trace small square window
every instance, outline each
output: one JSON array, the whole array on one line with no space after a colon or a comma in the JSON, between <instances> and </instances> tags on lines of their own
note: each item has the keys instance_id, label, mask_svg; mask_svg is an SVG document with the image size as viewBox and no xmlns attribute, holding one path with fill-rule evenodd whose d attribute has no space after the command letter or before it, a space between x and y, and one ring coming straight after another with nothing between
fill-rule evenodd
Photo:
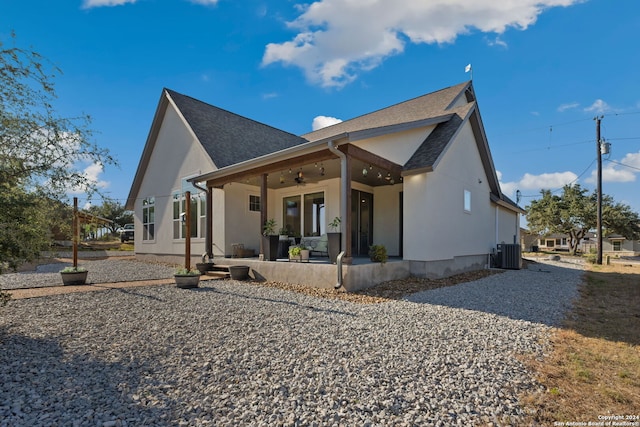
<instances>
[{"instance_id":1,"label":"small square window","mask_svg":"<svg viewBox=\"0 0 640 427\"><path fill-rule=\"evenodd\" d=\"M261 205L260 196L250 195L249 198L249 211L256 212L260 212L261 208Z\"/></svg>"}]
</instances>

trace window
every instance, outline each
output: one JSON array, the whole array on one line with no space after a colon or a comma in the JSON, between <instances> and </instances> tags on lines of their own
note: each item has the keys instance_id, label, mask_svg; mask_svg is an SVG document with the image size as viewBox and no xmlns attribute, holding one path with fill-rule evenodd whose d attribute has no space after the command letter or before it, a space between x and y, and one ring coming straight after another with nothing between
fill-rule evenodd
<instances>
[{"instance_id":1,"label":"window","mask_svg":"<svg viewBox=\"0 0 640 427\"><path fill-rule=\"evenodd\" d=\"M622 242L620 241L612 241L613 251L621 251L622 248L621 245Z\"/></svg>"},{"instance_id":2,"label":"window","mask_svg":"<svg viewBox=\"0 0 640 427\"><path fill-rule=\"evenodd\" d=\"M143 198L142 209L142 214L143 236L143 241L150 241L154 240L155 236L155 197L149 197L144 199Z\"/></svg>"},{"instance_id":3,"label":"window","mask_svg":"<svg viewBox=\"0 0 640 427\"><path fill-rule=\"evenodd\" d=\"M464 211L470 213L471 211L471 192L467 190L464 190Z\"/></svg>"},{"instance_id":4,"label":"window","mask_svg":"<svg viewBox=\"0 0 640 427\"><path fill-rule=\"evenodd\" d=\"M289 233L293 233L297 235L312 236L320 236L326 232L326 226L325 203L324 192L319 192L287 197L283 197L283 215L282 228L286 229Z\"/></svg>"},{"instance_id":5,"label":"window","mask_svg":"<svg viewBox=\"0 0 640 427\"><path fill-rule=\"evenodd\" d=\"M190 209L191 238L203 237L205 233L206 213L206 195L202 193L191 195ZM185 194L176 191L173 195L173 239L182 239L186 237L186 203Z\"/></svg>"},{"instance_id":6,"label":"window","mask_svg":"<svg viewBox=\"0 0 640 427\"><path fill-rule=\"evenodd\" d=\"M567 238L565 237L562 238L562 243L560 243L564 246L568 245L567 244Z\"/></svg>"},{"instance_id":7,"label":"window","mask_svg":"<svg viewBox=\"0 0 640 427\"><path fill-rule=\"evenodd\" d=\"M304 194L304 236L321 236L325 231L325 213L324 194L323 192Z\"/></svg>"},{"instance_id":8,"label":"window","mask_svg":"<svg viewBox=\"0 0 640 427\"><path fill-rule=\"evenodd\" d=\"M295 233L299 233L301 229L301 196L297 195L283 198L283 223L282 228L283 228Z\"/></svg>"},{"instance_id":9,"label":"window","mask_svg":"<svg viewBox=\"0 0 640 427\"><path fill-rule=\"evenodd\" d=\"M550 240L546 240L546 246L549 247L555 247L555 240L553 239L548 239Z\"/></svg>"},{"instance_id":10,"label":"window","mask_svg":"<svg viewBox=\"0 0 640 427\"><path fill-rule=\"evenodd\" d=\"M260 212L261 208L261 204L260 197L261 196L249 195L249 211L254 212Z\"/></svg>"}]
</instances>

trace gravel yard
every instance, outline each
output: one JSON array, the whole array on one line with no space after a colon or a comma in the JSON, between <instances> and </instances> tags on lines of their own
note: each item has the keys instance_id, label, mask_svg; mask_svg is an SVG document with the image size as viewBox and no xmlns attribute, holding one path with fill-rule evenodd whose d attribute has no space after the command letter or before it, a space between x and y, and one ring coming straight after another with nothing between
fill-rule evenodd
<instances>
[{"instance_id":1,"label":"gravel yard","mask_svg":"<svg viewBox=\"0 0 640 427\"><path fill-rule=\"evenodd\" d=\"M517 424L522 412L516 395L536 385L515 354L542 355L550 327L558 322L576 294L582 271L579 266L540 264L529 270L510 271L459 285L416 293L401 301L367 304L320 298L273 287L230 281L209 281L192 291L168 285L61 295L12 301L0 311L0 426L40 426L291 425L430 425Z\"/></svg>"}]
</instances>

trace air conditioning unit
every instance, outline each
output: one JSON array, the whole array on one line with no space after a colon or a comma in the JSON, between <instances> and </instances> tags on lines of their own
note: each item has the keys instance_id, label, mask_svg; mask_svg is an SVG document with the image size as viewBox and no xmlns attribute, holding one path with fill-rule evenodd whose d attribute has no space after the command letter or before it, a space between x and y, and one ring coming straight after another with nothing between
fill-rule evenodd
<instances>
[{"instance_id":1,"label":"air conditioning unit","mask_svg":"<svg viewBox=\"0 0 640 427\"><path fill-rule=\"evenodd\" d=\"M498 248L499 256L498 255L499 268L508 269L521 269L521 250L520 245L516 244L498 244Z\"/></svg>"}]
</instances>

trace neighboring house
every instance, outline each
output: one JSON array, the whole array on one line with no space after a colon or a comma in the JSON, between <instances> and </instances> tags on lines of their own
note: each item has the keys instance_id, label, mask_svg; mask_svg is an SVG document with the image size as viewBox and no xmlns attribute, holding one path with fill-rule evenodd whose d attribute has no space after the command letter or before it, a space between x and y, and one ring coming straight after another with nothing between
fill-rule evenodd
<instances>
[{"instance_id":1,"label":"neighboring house","mask_svg":"<svg viewBox=\"0 0 640 427\"><path fill-rule=\"evenodd\" d=\"M293 135L237 115L167 89L163 90L126 206L135 212L135 255L145 258L175 260L184 255L184 194L187 189L195 196L191 201L192 253L219 257L230 256L237 244L260 251L262 223L273 217L280 227L285 227L302 236L317 237L329 232L328 225L335 217L341 217L342 244L347 264L353 257L366 256L370 244L384 244L390 256L406 260L412 275L438 277L483 268L499 243L519 243L519 216L524 211L502 194L500 188L471 82L465 82L300 136Z\"/></svg>"},{"instance_id":2,"label":"neighboring house","mask_svg":"<svg viewBox=\"0 0 640 427\"><path fill-rule=\"evenodd\" d=\"M629 240L620 235L609 235L603 239L603 253L606 253L617 256L640 256L640 240Z\"/></svg>"},{"instance_id":3,"label":"neighboring house","mask_svg":"<svg viewBox=\"0 0 640 427\"><path fill-rule=\"evenodd\" d=\"M566 234L556 233L543 236L531 233L527 230L521 229L521 246L523 251L570 251L570 237ZM589 253L592 249L596 250L597 240L595 234L588 231L577 245L577 250L584 253Z\"/></svg>"}]
</instances>

